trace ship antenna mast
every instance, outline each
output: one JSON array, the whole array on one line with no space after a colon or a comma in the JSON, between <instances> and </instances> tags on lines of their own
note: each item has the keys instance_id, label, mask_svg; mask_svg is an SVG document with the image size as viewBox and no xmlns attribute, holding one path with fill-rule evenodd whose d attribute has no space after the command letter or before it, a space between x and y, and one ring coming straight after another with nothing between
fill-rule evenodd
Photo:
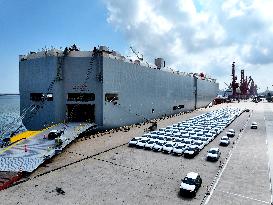
<instances>
[{"instance_id":1,"label":"ship antenna mast","mask_svg":"<svg viewBox=\"0 0 273 205\"><path fill-rule=\"evenodd\" d=\"M142 53L140 58L139 56L139 52L136 52L131 45L130 48L134 54L135 54L138 59L138 60L143 61L143 55ZM148 67L150 67L150 66L147 61L145 61Z\"/></svg>"}]
</instances>

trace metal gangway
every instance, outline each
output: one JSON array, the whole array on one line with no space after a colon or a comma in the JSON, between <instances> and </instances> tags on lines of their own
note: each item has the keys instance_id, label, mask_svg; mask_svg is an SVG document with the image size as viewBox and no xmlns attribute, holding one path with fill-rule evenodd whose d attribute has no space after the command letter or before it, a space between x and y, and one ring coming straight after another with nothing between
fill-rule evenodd
<instances>
[{"instance_id":1,"label":"metal gangway","mask_svg":"<svg viewBox=\"0 0 273 205\"><path fill-rule=\"evenodd\" d=\"M6 148L0 149L0 171L25 172L31 172L38 168L42 164L47 160L51 158L64 150L66 146L73 142L80 134L87 130L91 130L96 129L96 124L92 123L62 123L51 127L43 131L36 135L18 142ZM48 133L53 130L62 130L64 131L60 138L62 142L61 146L56 146L56 140L49 140L47 137Z\"/></svg>"}]
</instances>

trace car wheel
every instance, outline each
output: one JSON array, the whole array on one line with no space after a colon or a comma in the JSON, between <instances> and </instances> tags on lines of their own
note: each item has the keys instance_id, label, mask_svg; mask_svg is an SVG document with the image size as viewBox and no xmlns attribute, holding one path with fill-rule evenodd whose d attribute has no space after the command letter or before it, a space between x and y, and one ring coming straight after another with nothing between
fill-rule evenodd
<instances>
[{"instance_id":1,"label":"car wheel","mask_svg":"<svg viewBox=\"0 0 273 205\"><path fill-rule=\"evenodd\" d=\"M197 194L196 189L193 194L193 197L196 197L196 192Z\"/></svg>"}]
</instances>

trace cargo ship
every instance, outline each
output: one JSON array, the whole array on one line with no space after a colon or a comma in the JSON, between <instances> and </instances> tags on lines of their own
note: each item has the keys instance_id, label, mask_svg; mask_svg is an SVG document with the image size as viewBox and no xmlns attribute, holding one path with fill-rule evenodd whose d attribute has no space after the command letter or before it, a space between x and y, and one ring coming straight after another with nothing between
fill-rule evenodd
<instances>
[{"instance_id":1,"label":"cargo ship","mask_svg":"<svg viewBox=\"0 0 273 205\"><path fill-rule=\"evenodd\" d=\"M196 109L207 106L217 95L219 89L219 85L216 80L208 77L203 74L181 72L172 70L166 67L165 59L156 57L154 65L145 62L140 58L137 60L131 60L112 50L105 46L94 47L92 51L81 51L74 45L63 50L55 49L45 50L37 52L30 52L28 55L19 55L19 78L20 100L20 110L24 126L29 130L39 130L47 127L51 125L66 122L87 122L94 123L101 129L108 129L141 122Z\"/></svg>"}]
</instances>

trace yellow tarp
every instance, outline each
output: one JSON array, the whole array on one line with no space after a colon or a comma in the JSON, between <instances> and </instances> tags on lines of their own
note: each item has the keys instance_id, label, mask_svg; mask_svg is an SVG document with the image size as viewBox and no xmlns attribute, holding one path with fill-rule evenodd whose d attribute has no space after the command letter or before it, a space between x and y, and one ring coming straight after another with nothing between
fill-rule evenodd
<instances>
[{"instance_id":1,"label":"yellow tarp","mask_svg":"<svg viewBox=\"0 0 273 205\"><path fill-rule=\"evenodd\" d=\"M23 139L27 139L28 138L36 135L42 132L43 131L27 131L23 132L19 134L12 137L11 136L10 142L13 143L19 141Z\"/></svg>"}]
</instances>

